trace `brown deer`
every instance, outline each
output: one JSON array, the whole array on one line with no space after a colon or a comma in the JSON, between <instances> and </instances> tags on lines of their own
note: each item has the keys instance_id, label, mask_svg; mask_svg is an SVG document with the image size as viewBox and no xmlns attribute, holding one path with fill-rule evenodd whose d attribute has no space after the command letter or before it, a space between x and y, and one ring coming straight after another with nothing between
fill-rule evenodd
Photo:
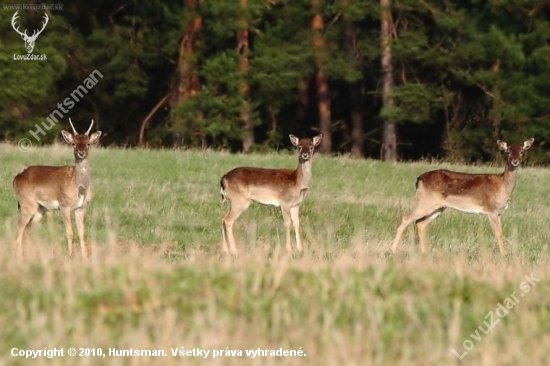
<instances>
[{"instance_id":1,"label":"brown deer","mask_svg":"<svg viewBox=\"0 0 550 366\"><path fill-rule=\"evenodd\" d=\"M427 242L426 229L428 224L444 211L448 207L467 213L488 215L493 232L497 240L501 254L505 254L501 222L501 215L508 206L510 198L516 185L517 171L522 161L522 154L532 146L534 138L525 141L523 145L515 144L510 145L498 139L497 143L501 151L508 153L503 174L469 174L445 170L436 170L427 172L418 177L416 183L416 191L417 203L413 210L403 217L392 246L392 251L395 253L406 227L414 221L416 224L422 253L427 252Z\"/></svg>"},{"instance_id":2,"label":"brown deer","mask_svg":"<svg viewBox=\"0 0 550 366\"><path fill-rule=\"evenodd\" d=\"M230 211L222 218L223 244L223 250L228 254L228 242L232 253L236 255L237 251L233 234L233 225L236 220L249 206L252 201L266 205L281 206L286 232L286 250L292 253L291 236L291 220L294 227L298 252L303 250L300 238L299 207L306 195L312 176L312 159L315 147L321 143L322 135L320 134L312 139L306 138L300 139L293 135L289 135L291 143L299 150L299 161L297 169L293 170L287 169L271 169L240 167L229 172L221 178L220 185L222 197L230 201Z\"/></svg>"},{"instance_id":3,"label":"brown deer","mask_svg":"<svg viewBox=\"0 0 550 366\"><path fill-rule=\"evenodd\" d=\"M92 197L91 182L91 174L89 160L89 147L98 142L101 135L101 130L89 135L93 125L93 120L86 134L78 134L69 118L73 133L61 131L64 140L73 146L75 161L75 165L65 166L31 166L25 169L14 178L13 185L14 190L20 212L17 228L16 240L19 248L19 255L23 258L23 236L25 229L33 223L39 222L47 210L60 209L65 226L68 245L69 256L72 256L72 245L73 233L71 219L71 212L75 210L75 218L83 258L87 258L87 252L84 240L84 222L85 210Z\"/></svg>"}]
</instances>

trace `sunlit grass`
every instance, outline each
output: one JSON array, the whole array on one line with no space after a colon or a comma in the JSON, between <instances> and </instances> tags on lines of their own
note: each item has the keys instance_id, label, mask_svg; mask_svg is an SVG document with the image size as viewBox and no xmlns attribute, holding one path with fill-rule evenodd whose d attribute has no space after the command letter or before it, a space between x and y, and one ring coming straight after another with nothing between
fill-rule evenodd
<instances>
[{"instance_id":1,"label":"sunlit grass","mask_svg":"<svg viewBox=\"0 0 550 366\"><path fill-rule=\"evenodd\" d=\"M24 262L17 262L13 237L18 208L10 186L14 175L25 165L72 163L70 147L42 148L24 154L15 147L1 145L3 168L0 172L0 214L4 219L0 256L0 364L104 365L119 364L151 364L366 365L459 364L451 349L464 352L463 343L485 321L484 316L518 288L531 271L541 280L492 331L479 340L461 363L480 365L528 364L541 366L550 362L548 300L550 296L548 244L550 233L547 227L550 196L550 171L538 168L522 168L510 208L503 215L505 245L509 254L502 258L486 217L447 211L430 226L430 255L420 255L413 227L408 230L396 256L387 253L400 218L414 203L414 179L426 170L442 167L471 172L501 172L501 167L434 165L428 163L388 164L370 160L314 157L312 184L300 211L305 248L304 256L287 256L284 251L284 227L279 208L253 205L237 220L235 234L241 255L235 259L221 255L221 218L229 206L220 202L219 178L235 166L296 167L296 155L284 152L265 155L233 155L217 152L177 151L147 151L96 149L91 152L94 198L87 214L87 232L93 256L89 262L67 257L63 226L58 213L44 219L34 233ZM212 359L165 357L158 359L88 358L22 359L9 356L12 347L23 349L86 347L150 349L191 348L214 349L303 349L307 357L220 358Z\"/></svg>"}]
</instances>

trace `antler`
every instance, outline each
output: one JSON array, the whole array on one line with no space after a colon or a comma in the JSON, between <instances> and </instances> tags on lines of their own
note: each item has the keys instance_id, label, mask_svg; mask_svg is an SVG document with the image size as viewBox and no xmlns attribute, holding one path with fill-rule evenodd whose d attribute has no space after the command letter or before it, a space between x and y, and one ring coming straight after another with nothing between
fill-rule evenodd
<instances>
[{"instance_id":1,"label":"antler","mask_svg":"<svg viewBox=\"0 0 550 366\"><path fill-rule=\"evenodd\" d=\"M87 136L88 136L92 128L94 122L92 118L91 123L91 124L89 128L85 134Z\"/></svg>"},{"instance_id":2,"label":"antler","mask_svg":"<svg viewBox=\"0 0 550 366\"><path fill-rule=\"evenodd\" d=\"M72 123L71 118L69 118L69 121L73 131L73 133L75 136L78 135L78 134Z\"/></svg>"},{"instance_id":3,"label":"antler","mask_svg":"<svg viewBox=\"0 0 550 366\"><path fill-rule=\"evenodd\" d=\"M19 26L18 25L16 29L16 20L19 16L18 15L18 11L15 11L17 12L13 15L11 24L14 30L23 37L28 38L28 35L26 34L26 30L25 29L25 33L20 32L19 30Z\"/></svg>"}]
</instances>

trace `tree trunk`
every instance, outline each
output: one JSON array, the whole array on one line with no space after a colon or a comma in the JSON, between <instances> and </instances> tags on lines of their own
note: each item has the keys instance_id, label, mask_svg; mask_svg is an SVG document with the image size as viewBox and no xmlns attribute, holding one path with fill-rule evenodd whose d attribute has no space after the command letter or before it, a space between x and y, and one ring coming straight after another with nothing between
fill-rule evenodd
<instances>
[{"instance_id":1,"label":"tree trunk","mask_svg":"<svg viewBox=\"0 0 550 366\"><path fill-rule=\"evenodd\" d=\"M196 12L196 0L184 0L184 5L192 15L185 23L185 32L180 42L178 65L179 76L177 86L177 92L175 98L173 98L170 104L173 107L177 106L180 102L195 94L199 89L199 80L196 71L196 49L195 45L196 41L196 35L202 25L202 20Z\"/></svg>"},{"instance_id":2,"label":"tree trunk","mask_svg":"<svg viewBox=\"0 0 550 366\"><path fill-rule=\"evenodd\" d=\"M249 36L247 15L247 0L240 0L241 13L240 26L240 30L237 31L237 51L240 57L239 62L239 68L241 80L239 86L239 90L243 99L243 104L241 108L240 115L241 122L243 126L243 136L242 147L245 152L249 151L254 142L254 128L250 114L249 87L246 78L249 67Z\"/></svg>"},{"instance_id":3,"label":"tree trunk","mask_svg":"<svg viewBox=\"0 0 550 366\"><path fill-rule=\"evenodd\" d=\"M299 101L297 109L297 114L299 122L304 122L307 117L307 112L309 104L309 88L307 80L301 80L298 84L298 101Z\"/></svg>"},{"instance_id":4,"label":"tree trunk","mask_svg":"<svg viewBox=\"0 0 550 366\"><path fill-rule=\"evenodd\" d=\"M494 88L492 95L493 99L492 121L493 129L493 139L497 139L501 137L500 134L500 129L502 122L502 114L501 93L498 82L499 78L495 77L496 82ZM500 60L496 60L490 69L496 74L498 74L500 67Z\"/></svg>"},{"instance_id":5,"label":"tree trunk","mask_svg":"<svg viewBox=\"0 0 550 366\"><path fill-rule=\"evenodd\" d=\"M364 137L363 116L363 112L361 106L361 98L360 87L359 83L356 82L349 85L351 100L351 105L352 109L351 114L352 129L351 136L351 157L356 158L364 158Z\"/></svg>"},{"instance_id":6,"label":"tree trunk","mask_svg":"<svg viewBox=\"0 0 550 366\"><path fill-rule=\"evenodd\" d=\"M324 26L321 6L320 5L320 0L312 0L312 5L314 13L314 17L312 21L312 26L314 41L315 58L316 80L318 102L319 120L319 131L323 134L323 138L319 147L319 153L326 154L330 154L332 150L331 115L331 103L328 88L328 84L326 76L322 70L322 58L325 46L323 35L323 30Z\"/></svg>"},{"instance_id":7,"label":"tree trunk","mask_svg":"<svg viewBox=\"0 0 550 366\"><path fill-rule=\"evenodd\" d=\"M383 86L382 95L384 107L389 108L393 107L393 101L391 95L393 84L393 72L391 56L391 40L393 28L393 24L391 16L390 0L380 0L381 12L381 43L382 47L381 64L383 76ZM396 139L396 130L394 121L387 119L384 121L382 150L382 159L385 161L395 162L397 160Z\"/></svg>"},{"instance_id":8,"label":"tree trunk","mask_svg":"<svg viewBox=\"0 0 550 366\"><path fill-rule=\"evenodd\" d=\"M348 82L351 108L351 157L356 158L364 158L364 138L363 115L361 91L361 82ZM344 18L345 36L346 34L345 47L348 59L352 60L358 58L359 56L355 46L356 43L355 34L352 23ZM347 1L343 4L347 5Z\"/></svg>"},{"instance_id":9,"label":"tree trunk","mask_svg":"<svg viewBox=\"0 0 550 366\"><path fill-rule=\"evenodd\" d=\"M175 109L181 103L195 95L199 90L200 87L197 73L196 58L196 39L202 25L202 20L196 10L196 0L183 0L185 11L185 15L182 21L183 25L184 33L180 41L178 60L177 78L174 83L170 98L168 102L171 109ZM186 122L190 138L190 143L193 143L195 134L194 121L203 118L200 112L196 115L190 116L186 116L183 121L177 121L172 118L173 132L177 137L177 144L181 144L181 128L178 126Z\"/></svg>"}]
</instances>

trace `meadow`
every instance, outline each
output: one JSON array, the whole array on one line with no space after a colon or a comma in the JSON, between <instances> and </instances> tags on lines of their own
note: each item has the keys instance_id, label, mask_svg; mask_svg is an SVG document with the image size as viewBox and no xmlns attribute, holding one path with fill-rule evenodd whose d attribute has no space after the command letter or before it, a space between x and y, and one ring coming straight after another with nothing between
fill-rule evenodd
<instances>
[{"instance_id":1,"label":"meadow","mask_svg":"<svg viewBox=\"0 0 550 366\"><path fill-rule=\"evenodd\" d=\"M18 209L12 190L12 178L25 166L39 164L57 165L74 163L71 147L60 145L33 149L25 154L15 146L0 144L0 215L3 221L0 244L0 365L498 365L550 365L550 263L548 217L550 213L550 170L529 166L527 161L520 171L516 190L502 219L507 256L501 256L486 217L447 211L429 226L430 254L421 255L412 225L407 231L396 256L388 252L401 216L414 205L414 179L424 171L442 167L468 172L502 172L501 162L483 166L470 166L436 162L386 163L373 160L355 160L344 157L314 157L312 184L301 209L304 255L289 255L284 252L285 235L280 209L253 204L236 222L235 233L240 254L236 259L221 252L221 218L229 207L221 202L219 180L224 173L237 166L296 168L296 153L283 150L269 154L232 154L212 151L92 149L91 160L94 197L87 212L87 236L91 253L90 261L81 260L78 244L73 258L67 258L64 228L58 211L47 217L33 231L24 262L17 260L14 237ZM101 350L105 355L109 349L164 350L166 357L66 356L69 347ZM27 359L10 355L13 350L64 348L66 357ZM246 356L246 350L282 350L302 350L303 356ZM172 348L211 350L209 357L172 356ZM503 310L497 311L510 297L519 300L501 317ZM226 351L240 351L244 356L228 356ZM223 351L213 359L213 350Z\"/></svg>"}]
</instances>

